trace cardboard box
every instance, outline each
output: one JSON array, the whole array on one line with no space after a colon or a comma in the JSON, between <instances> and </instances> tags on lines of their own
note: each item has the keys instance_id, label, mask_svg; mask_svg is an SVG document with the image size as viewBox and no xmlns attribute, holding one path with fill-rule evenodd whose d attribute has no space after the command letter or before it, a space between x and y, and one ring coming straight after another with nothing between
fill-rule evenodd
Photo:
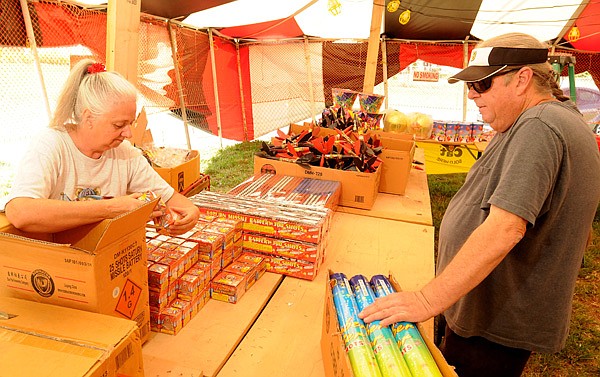
<instances>
[{"instance_id":1,"label":"cardboard box","mask_svg":"<svg viewBox=\"0 0 600 377\"><path fill-rule=\"evenodd\" d=\"M342 376L349 377L354 377L355 375L352 371L351 365L345 349L345 345L338 321L336 311L333 300L332 290L328 278L326 284L325 302L321 342L321 348L326 377ZM448 365L440 350L435 345L425 334L420 324L416 324L443 377L458 377L456 373L452 367ZM401 290L393 276L389 276L391 284L397 291ZM328 271L329 277L333 271Z\"/></svg>"},{"instance_id":2,"label":"cardboard box","mask_svg":"<svg viewBox=\"0 0 600 377\"><path fill-rule=\"evenodd\" d=\"M183 191L195 182L200 176L200 160L199 153L196 149L189 152L189 159L184 163L172 168L166 168L154 167L154 170L158 172L160 176L172 186L176 191L181 193Z\"/></svg>"},{"instance_id":3,"label":"cardboard box","mask_svg":"<svg viewBox=\"0 0 600 377\"><path fill-rule=\"evenodd\" d=\"M302 165L263 158L255 156L254 165L254 174L262 174L266 173L277 174L323 180L337 181L341 183L341 189L339 205L344 206L365 209L371 209L379 191L380 180L382 172L380 167L375 173L354 172L308 165ZM304 130L310 129L310 125L301 125L291 123L287 134L294 135L300 134ZM319 136L332 135L338 135L337 131L327 128L322 127L319 132Z\"/></svg>"},{"instance_id":4,"label":"cardboard box","mask_svg":"<svg viewBox=\"0 0 600 377\"><path fill-rule=\"evenodd\" d=\"M178 192L182 192L196 182L200 177L200 163L199 152L196 150L189 150L189 158L186 162L175 167L169 168L153 167L155 171ZM131 143L139 148L144 149L146 145L151 145L153 141L152 133L147 127L148 122L147 115L143 107L131 128L132 136L129 140Z\"/></svg>"},{"instance_id":5,"label":"cardboard box","mask_svg":"<svg viewBox=\"0 0 600 377\"><path fill-rule=\"evenodd\" d=\"M410 140L391 137L387 135L389 133L381 133L381 141L383 148L382 153L378 156L383 162L381 166L381 178L379 186L379 192L402 195L405 193L413 161L416 146L414 140Z\"/></svg>"},{"instance_id":6,"label":"cardboard box","mask_svg":"<svg viewBox=\"0 0 600 377\"><path fill-rule=\"evenodd\" d=\"M0 363L3 375L15 377L44 376L79 377L91 377L144 376L141 342L136 322L105 315L7 297L0 297L0 311L3 315L0 325Z\"/></svg>"},{"instance_id":7,"label":"cardboard box","mask_svg":"<svg viewBox=\"0 0 600 377\"><path fill-rule=\"evenodd\" d=\"M256 155L254 157L254 174L260 174L267 173L323 180L336 181L341 182L341 189L339 205L364 209L369 209L372 207L377 195L381 176L381 168L372 173L349 171L307 165L303 165L260 157Z\"/></svg>"},{"instance_id":8,"label":"cardboard box","mask_svg":"<svg viewBox=\"0 0 600 377\"><path fill-rule=\"evenodd\" d=\"M112 219L52 234L28 233L17 230L1 214L0 229L0 296L12 297L110 315L137 321L142 341L146 341L149 331L149 323L147 253L145 238L145 225L157 201L153 200L135 210Z\"/></svg>"}]
</instances>

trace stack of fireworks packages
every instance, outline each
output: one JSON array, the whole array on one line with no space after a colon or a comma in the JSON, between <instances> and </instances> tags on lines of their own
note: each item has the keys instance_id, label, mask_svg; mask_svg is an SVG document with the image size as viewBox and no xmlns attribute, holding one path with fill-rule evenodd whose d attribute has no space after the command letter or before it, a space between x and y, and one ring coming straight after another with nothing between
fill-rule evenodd
<instances>
[{"instance_id":1,"label":"stack of fireworks packages","mask_svg":"<svg viewBox=\"0 0 600 377\"><path fill-rule=\"evenodd\" d=\"M316 276L325 256L326 239L331 219L333 213L330 209L287 202L274 201L266 199L215 193L208 191L204 191L190 198L202 213L213 216L241 220L243 230L242 243L243 251L255 253L266 259L267 271L308 280L313 280Z\"/></svg>"},{"instance_id":2,"label":"stack of fireworks packages","mask_svg":"<svg viewBox=\"0 0 600 377\"><path fill-rule=\"evenodd\" d=\"M391 326L382 327L377 320L366 324L358 317L358 313L373 302L376 298L385 296L395 291L387 276L381 275L374 275L370 281L363 275L357 275L349 279L342 273L331 273L330 278L330 285L333 302L341 334L352 371L354 376L375 377L443 377L430 351L415 324L407 322L396 323Z\"/></svg>"},{"instance_id":3,"label":"stack of fireworks packages","mask_svg":"<svg viewBox=\"0 0 600 377\"><path fill-rule=\"evenodd\" d=\"M261 258L242 256L242 221L222 219L204 215L191 231L181 235L170 236L156 232L151 225L147 228L146 237L148 252L148 272L149 298L151 317L151 330L174 335L194 317L211 297L217 299L235 303L241 296L265 271L265 265ZM230 283L226 288L220 288L221 282Z\"/></svg>"},{"instance_id":4,"label":"stack of fireworks packages","mask_svg":"<svg viewBox=\"0 0 600 377\"><path fill-rule=\"evenodd\" d=\"M433 140L445 142L452 142L469 143L474 142L487 141L487 135L483 131L483 123L477 122L474 123L470 122L456 122L434 121L432 129L431 137Z\"/></svg>"}]
</instances>

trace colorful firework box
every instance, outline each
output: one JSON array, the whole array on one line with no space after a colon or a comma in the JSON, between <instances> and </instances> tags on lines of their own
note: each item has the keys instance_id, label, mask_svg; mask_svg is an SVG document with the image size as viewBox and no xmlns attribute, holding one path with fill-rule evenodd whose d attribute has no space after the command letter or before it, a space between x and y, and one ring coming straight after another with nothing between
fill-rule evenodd
<instances>
[{"instance_id":1,"label":"colorful firework box","mask_svg":"<svg viewBox=\"0 0 600 377\"><path fill-rule=\"evenodd\" d=\"M244 276L246 283L245 289L246 291L256 282L257 278L257 273L256 271L257 265L244 262L236 260L223 269L224 272L232 273Z\"/></svg>"},{"instance_id":2,"label":"colorful firework box","mask_svg":"<svg viewBox=\"0 0 600 377\"><path fill-rule=\"evenodd\" d=\"M324 255L324 243L314 244L288 240L279 239L252 233L245 233L243 236L243 248L269 255L274 255L288 258L292 258L314 263L321 259Z\"/></svg>"},{"instance_id":3,"label":"colorful firework box","mask_svg":"<svg viewBox=\"0 0 600 377\"><path fill-rule=\"evenodd\" d=\"M345 343L342 334L341 327L338 320L335 307L330 279L326 279L325 296L322 327L321 346L323 361L325 369L325 376L329 377L338 376L347 376L351 377L355 376L352 370L351 364L345 348ZM417 326L442 375L444 377L458 377L455 371L446 361L434 342L424 335L424 330L419 322ZM393 276L389 275L389 279L396 291L402 290ZM328 270L328 276L332 275L334 271Z\"/></svg>"},{"instance_id":4,"label":"colorful firework box","mask_svg":"<svg viewBox=\"0 0 600 377\"><path fill-rule=\"evenodd\" d=\"M242 220L243 224L243 230L278 238L314 243L319 244L326 235L331 217L333 213L330 209L299 205L291 203L274 203L268 200L256 198L238 197L228 194L221 194L208 191L204 191L190 198L202 213L230 219Z\"/></svg>"},{"instance_id":5,"label":"colorful firework box","mask_svg":"<svg viewBox=\"0 0 600 377\"><path fill-rule=\"evenodd\" d=\"M266 271L267 266L266 265L266 258L262 254L250 252L242 252L240 256L235 260L242 262L254 265L256 266L255 270L256 276L255 280L259 280L263 276Z\"/></svg>"},{"instance_id":6,"label":"colorful firework box","mask_svg":"<svg viewBox=\"0 0 600 377\"><path fill-rule=\"evenodd\" d=\"M296 177L266 173L263 173L252 176L229 191L229 194L241 197L258 198L274 201L329 208L335 212L338 205L341 189L341 183L336 181L320 180L302 177Z\"/></svg>"},{"instance_id":7,"label":"colorful firework box","mask_svg":"<svg viewBox=\"0 0 600 377\"><path fill-rule=\"evenodd\" d=\"M211 280L211 298L231 303L237 303L246 291L246 276L225 271L221 271Z\"/></svg>"},{"instance_id":8,"label":"colorful firework box","mask_svg":"<svg viewBox=\"0 0 600 377\"><path fill-rule=\"evenodd\" d=\"M270 254L264 254L266 261L266 271L312 281L317 276L319 268L322 262L322 259L314 262L310 262L293 258L288 258Z\"/></svg>"}]
</instances>

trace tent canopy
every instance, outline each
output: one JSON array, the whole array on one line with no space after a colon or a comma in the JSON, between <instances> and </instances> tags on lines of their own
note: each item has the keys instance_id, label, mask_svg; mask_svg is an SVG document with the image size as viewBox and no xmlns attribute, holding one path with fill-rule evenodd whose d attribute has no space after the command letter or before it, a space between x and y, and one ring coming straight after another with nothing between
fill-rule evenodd
<instances>
[{"instance_id":1,"label":"tent canopy","mask_svg":"<svg viewBox=\"0 0 600 377\"><path fill-rule=\"evenodd\" d=\"M399 9L394 12L386 11L381 33L388 38L439 41L473 39L485 39L508 32L517 31L531 34L540 40L588 51L600 51L600 1L554 0L465 0L461 1L443 0L401 0ZM277 39L307 36L336 39L368 39L373 5L373 0L336 0L340 5L340 13L335 16L328 11L329 0L208 0L204 1L180 0L167 2L160 0L142 0L142 12L168 18L178 17L184 24L200 28L211 27L219 30L221 34L234 38L245 39ZM566 37L572 26L577 26L581 35L577 41L569 42ZM411 15L408 24L402 25L399 21L400 14L407 9ZM385 0L386 6L391 0Z\"/></svg>"}]
</instances>

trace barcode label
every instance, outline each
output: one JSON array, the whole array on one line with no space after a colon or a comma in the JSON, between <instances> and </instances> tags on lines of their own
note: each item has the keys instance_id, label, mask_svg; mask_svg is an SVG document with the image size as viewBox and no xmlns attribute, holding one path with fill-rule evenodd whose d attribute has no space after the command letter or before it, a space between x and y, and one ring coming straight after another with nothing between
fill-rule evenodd
<instances>
[{"instance_id":1,"label":"barcode label","mask_svg":"<svg viewBox=\"0 0 600 377\"><path fill-rule=\"evenodd\" d=\"M364 196L355 196L354 202L359 203L364 203Z\"/></svg>"},{"instance_id":2,"label":"barcode label","mask_svg":"<svg viewBox=\"0 0 600 377\"><path fill-rule=\"evenodd\" d=\"M131 356L133 354L132 345L133 344L129 343L127 345L122 351L117 354L115 359L116 365L117 370L119 370L127 361Z\"/></svg>"}]
</instances>

